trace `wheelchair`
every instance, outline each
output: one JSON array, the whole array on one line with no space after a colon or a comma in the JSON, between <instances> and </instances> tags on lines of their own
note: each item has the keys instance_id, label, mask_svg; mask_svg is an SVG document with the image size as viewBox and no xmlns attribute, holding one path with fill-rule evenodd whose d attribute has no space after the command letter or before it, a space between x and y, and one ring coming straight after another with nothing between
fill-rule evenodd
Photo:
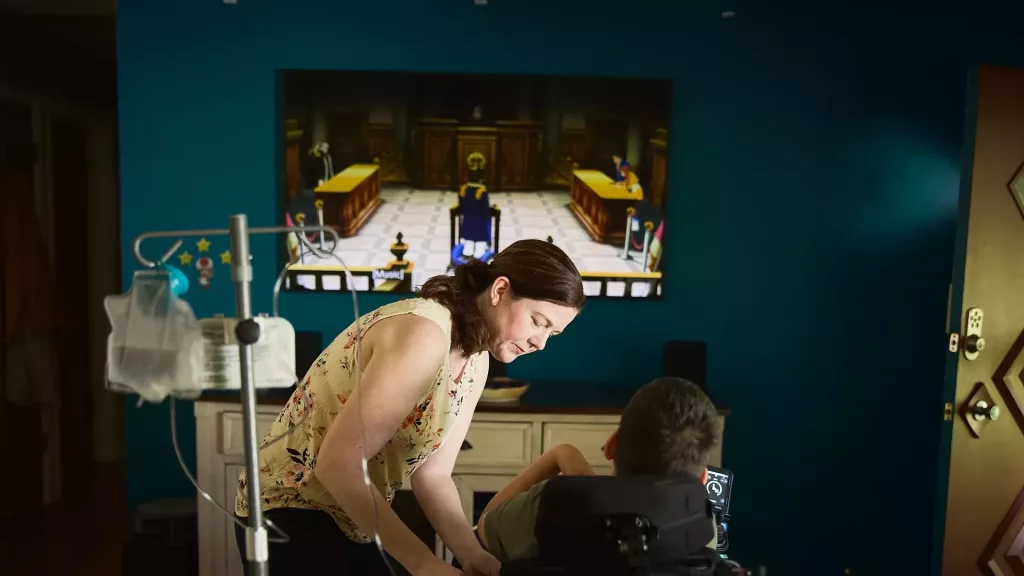
<instances>
[{"instance_id":1,"label":"wheelchair","mask_svg":"<svg viewBox=\"0 0 1024 576\"><path fill-rule=\"evenodd\" d=\"M464 207L457 204L450 207L449 212L450 238L450 261L446 271L452 271L457 266L469 261L474 255L465 253L464 246L460 241L464 215ZM489 208L489 217L490 221L488 225L491 237L490 248L480 259L487 263L499 252L501 211L499 207L492 204Z\"/></svg>"},{"instance_id":2,"label":"wheelchair","mask_svg":"<svg viewBox=\"0 0 1024 576\"><path fill-rule=\"evenodd\" d=\"M556 477L548 482L541 496L535 533L538 547L536 557L502 563L501 576L733 576L737 574L765 574L762 568L750 573L730 560L708 545L716 536L715 524L720 522L704 485L693 476L671 478L617 477Z\"/></svg>"}]
</instances>

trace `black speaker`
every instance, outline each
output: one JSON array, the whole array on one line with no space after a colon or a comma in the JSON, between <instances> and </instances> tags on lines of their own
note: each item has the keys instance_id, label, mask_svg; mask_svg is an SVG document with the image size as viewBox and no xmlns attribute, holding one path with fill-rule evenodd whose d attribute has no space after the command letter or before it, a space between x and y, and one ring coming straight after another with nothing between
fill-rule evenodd
<instances>
[{"instance_id":1,"label":"black speaker","mask_svg":"<svg viewBox=\"0 0 1024 576\"><path fill-rule=\"evenodd\" d=\"M701 389L706 389L706 342L684 341L682 342L668 342L664 344L663 353L663 364L662 375L687 379L701 387Z\"/></svg>"}]
</instances>

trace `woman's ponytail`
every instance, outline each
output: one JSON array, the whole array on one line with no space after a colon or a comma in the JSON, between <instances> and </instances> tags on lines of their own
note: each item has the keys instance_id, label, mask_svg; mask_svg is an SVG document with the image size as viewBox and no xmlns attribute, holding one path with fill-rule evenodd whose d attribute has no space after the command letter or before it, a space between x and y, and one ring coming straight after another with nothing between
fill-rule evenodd
<instances>
[{"instance_id":1,"label":"woman's ponytail","mask_svg":"<svg viewBox=\"0 0 1024 576\"><path fill-rule=\"evenodd\" d=\"M417 293L417 297L434 300L444 306L452 313L452 343L465 353L472 354L486 349L487 342L489 337L486 323L477 306L476 299L482 292L490 287L493 282L488 264L477 259L473 259L456 267L453 276L444 275L432 277L425 282Z\"/></svg>"}]
</instances>

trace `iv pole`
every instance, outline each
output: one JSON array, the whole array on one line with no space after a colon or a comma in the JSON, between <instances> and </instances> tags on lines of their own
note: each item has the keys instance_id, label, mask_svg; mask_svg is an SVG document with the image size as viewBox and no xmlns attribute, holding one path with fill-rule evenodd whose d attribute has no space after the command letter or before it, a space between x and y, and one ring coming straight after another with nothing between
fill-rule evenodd
<instances>
[{"instance_id":1,"label":"iv pole","mask_svg":"<svg viewBox=\"0 0 1024 576\"><path fill-rule=\"evenodd\" d=\"M332 236L336 247L339 238L335 230L326 226L294 227L283 226L249 228L246 214L230 215L228 230L212 229L146 232L136 237L134 243L134 256L144 266L154 269L173 256L183 243L179 238L157 263L144 258L140 250L142 242L149 238L205 237L229 235L232 258L232 279L235 285L236 314L238 322L236 329L240 355L241 391L248 507L249 513L246 534L246 558L253 576L268 576L268 540L261 507L256 422L256 394L253 376L252 346L260 338L260 325L253 319L251 300L252 271L249 241L250 234L296 233L302 239L305 233L315 231Z\"/></svg>"}]
</instances>

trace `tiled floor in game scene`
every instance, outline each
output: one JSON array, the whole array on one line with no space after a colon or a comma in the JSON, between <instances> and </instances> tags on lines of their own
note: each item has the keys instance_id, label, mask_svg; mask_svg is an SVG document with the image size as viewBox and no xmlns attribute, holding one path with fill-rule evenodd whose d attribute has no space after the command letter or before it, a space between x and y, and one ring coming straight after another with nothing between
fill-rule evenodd
<instances>
[{"instance_id":1,"label":"tiled floor in game scene","mask_svg":"<svg viewBox=\"0 0 1024 576\"><path fill-rule=\"evenodd\" d=\"M410 246L405 258L415 263L413 282L416 287L430 277L445 273L450 260L449 208L457 202L457 193L452 191L422 190L405 187L386 187L381 190L382 203L357 236L340 240L336 253L350 266L382 266L393 258L389 249L400 231L405 243ZM640 272L641 255L634 251L632 260L620 259L622 247L598 243L592 240L579 223L568 207L570 199L568 191L541 191L537 192L498 192L490 194L491 203L501 208L500 248L517 240L529 238L545 239L549 236L570 256L581 271L622 272ZM334 259L321 260L307 253L303 263L337 265Z\"/></svg>"}]
</instances>

